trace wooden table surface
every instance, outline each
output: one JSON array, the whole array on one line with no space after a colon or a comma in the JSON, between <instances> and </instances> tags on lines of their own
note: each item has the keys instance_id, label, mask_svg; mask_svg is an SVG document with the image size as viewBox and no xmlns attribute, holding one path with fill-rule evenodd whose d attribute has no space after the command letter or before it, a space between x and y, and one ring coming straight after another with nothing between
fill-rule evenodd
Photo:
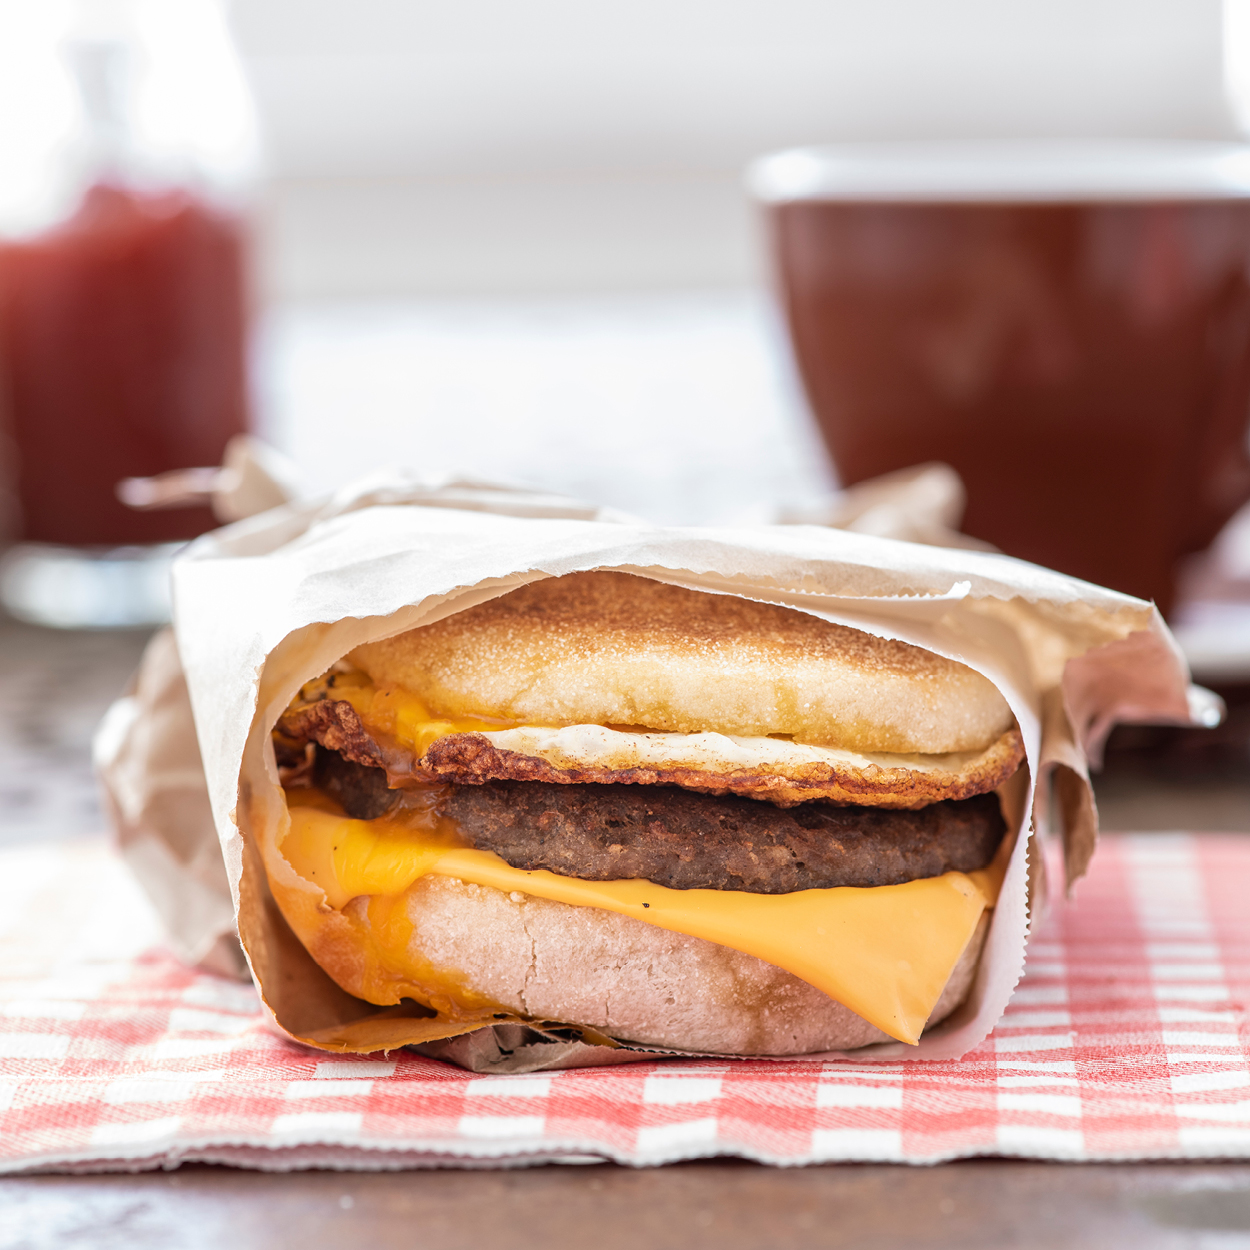
<instances>
[{"instance_id":1,"label":"wooden table surface","mask_svg":"<svg viewBox=\"0 0 1250 1250\"><path fill-rule=\"evenodd\" d=\"M492 1170L270 1174L192 1165L167 1173L18 1177L0 1180L0 1247L145 1250L149 1247L322 1250L331 1247L529 1247L610 1250L775 1247L956 1247L968 1250L1014 1247L1158 1250L1250 1246L1250 1164L1044 1164L1003 1160L964 1161L929 1167L842 1164L784 1170L729 1160L636 1170L609 1165ZM122 687L143 646L143 635L51 633L0 621L0 840L9 843L95 831L101 826L87 756L90 730L109 699ZM1098 789L1105 829L1250 829L1250 694L1231 689L1228 728L1206 735L1174 730L1117 730Z\"/></svg>"},{"instance_id":2,"label":"wooden table surface","mask_svg":"<svg viewBox=\"0 0 1250 1250\"><path fill-rule=\"evenodd\" d=\"M790 1247L845 1247L849 1250L998 1250L1032 1246L1040 1250L1176 1250L1250 1245L1250 1165L1066 1165L987 1160L923 1167L842 1164L783 1170L730 1161L634 1170L609 1165L492 1171L261 1174L198 1166L138 1176L50 1176L0 1181L0 1245L32 1250L83 1246L98 1250L279 1250L427 1248L477 1250L496 1244L514 1250L703 1250L786 1250Z\"/></svg>"}]
</instances>

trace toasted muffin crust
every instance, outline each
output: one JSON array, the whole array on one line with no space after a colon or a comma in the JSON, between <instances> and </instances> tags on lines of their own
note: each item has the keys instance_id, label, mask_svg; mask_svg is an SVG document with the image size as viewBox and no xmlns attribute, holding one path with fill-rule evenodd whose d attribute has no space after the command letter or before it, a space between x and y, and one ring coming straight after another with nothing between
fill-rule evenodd
<instances>
[{"instance_id":1,"label":"toasted muffin crust","mask_svg":"<svg viewBox=\"0 0 1250 1250\"><path fill-rule=\"evenodd\" d=\"M921 648L825 621L791 608L691 590L624 573L590 572L541 580L433 624L357 648L348 658L378 684L393 683L421 697L435 715L454 718L487 716L535 726L624 725L677 733L713 732L741 736L785 735L804 743L867 751L938 754L987 749L1012 726L1012 714L994 684L970 668Z\"/></svg>"}]
</instances>

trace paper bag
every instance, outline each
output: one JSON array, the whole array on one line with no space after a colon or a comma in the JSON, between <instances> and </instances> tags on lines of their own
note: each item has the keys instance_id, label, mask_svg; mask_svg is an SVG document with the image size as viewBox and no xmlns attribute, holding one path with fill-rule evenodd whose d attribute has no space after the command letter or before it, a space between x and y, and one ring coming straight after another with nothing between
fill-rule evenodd
<instances>
[{"instance_id":1,"label":"paper bag","mask_svg":"<svg viewBox=\"0 0 1250 1250\"><path fill-rule=\"evenodd\" d=\"M621 570L688 588L788 606L824 619L915 644L971 666L997 685L1017 718L1025 742L1027 766L1002 792L1015 843L972 992L962 1007L913 1047L899 1043L866 1048L849 1057L954 1059L978 1044L997 1021L1022 970L1029 922L1043 891L1040 857L1030 853L1031 834L1043 824L1052 778L1069 886L1080 876L1094 850L1098 825L1086 765L1116 720L1215 723L1219 701L1189 684L1184 661L1156 610L1147 603L993 553L935 547L815 526L738 529L660 528L606 515L573 501L475 483L432 483L396 476L373 478L320 503L289 504L201 538L175 563L175 646L166 636L154 641L129 703L109 714L99 757L128 856L170 919L181 950L193 959L216 949L233 923L266 1008L282 1032L321 1049L361 1053L413 1044L477 1070L513 1072L657 1055L565 1022L507 1018L471 1033L415 1004L380 1008L346 994L315 964L286 924L268 889L261 848L277 845L286 812L268 735L297 689L358 645L436 621L537 579L596 569ZM198 797L170 822L159 798L194 792L195 735L221 860L205 859L209 822ZM190 726L178 661L195 719Z\"/></svg>"}]
</instances>

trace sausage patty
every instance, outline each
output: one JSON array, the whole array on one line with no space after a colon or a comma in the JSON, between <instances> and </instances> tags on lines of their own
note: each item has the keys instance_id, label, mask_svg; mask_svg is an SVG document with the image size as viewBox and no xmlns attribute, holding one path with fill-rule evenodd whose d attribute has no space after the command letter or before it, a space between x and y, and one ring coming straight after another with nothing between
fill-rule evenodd
<instances>
[{"instance_id":1,"label":"sausage patty","mask_svg":"<svg viewBox=\"0 0 1250 1250\"><path fill-rule=\"evenodd\" d=\"M786 893L804 889L883 885L986 867L995 854L1006 828L996 795L938 802L916 811L814 803L787 809L744 797L703 795L676 787L500 781L482 784L446 786L439 806L474 847L495 852L512 866L525 870L547 869L561 875L590 880L643 879L676 889L725 889L761 893ZM318 746L311 780L355 818L375 819L402 801L402 793L385 788L386 774Z\"/></svg>"},{"instance_id":2,"label":"sausage patty","mask_svg":"<svg viewBox=\"0 0 1250 1250\"><path fill-rule=\"evenodd\" d=\"M441 807L476 848L493 851L514 867L591 880L643 879L675 889L721 889L774 894L817 888L885 885L986 867L1007 830L996 795L944 801L913 811L812 803L788 809L743 797L702 795L674 787L504 781L452 788Z\"/></svg>"}]
</instances>

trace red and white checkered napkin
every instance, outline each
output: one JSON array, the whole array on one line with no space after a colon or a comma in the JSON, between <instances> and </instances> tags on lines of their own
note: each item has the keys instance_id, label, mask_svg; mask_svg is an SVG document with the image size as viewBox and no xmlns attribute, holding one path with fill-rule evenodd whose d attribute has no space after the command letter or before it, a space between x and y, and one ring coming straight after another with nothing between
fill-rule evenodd
<instances>
[{"instance_id":1,"label":"red and white checkered napkin","mask_svg":"<svg viewBox=\"0 0 1250 1250\"><path fill-rule=\"evenodd\" d=\"M747 1061L668 1061L517 1077L479 1077L412 1054L339 1059L280 1040L262 1025L253 989L188 970L157 949L155 920L118 860L103 843L4 852L0 864L8 897L0 940L0 1170L142 1168L202 1159L278 1169L313 1166L355 1168L611 1159L642 1165L717 1154L781 1163L852 1160L928 1161L992 1153L1063 1160L1250 1157L1250 1079L1242 1010L1250 983L1250 837L1145 835L1106 837L1076 905L1054 914L1031 947L1027 974L994 1036L961 1062L872 1064Z\"/></svg>"}]
</instances>

